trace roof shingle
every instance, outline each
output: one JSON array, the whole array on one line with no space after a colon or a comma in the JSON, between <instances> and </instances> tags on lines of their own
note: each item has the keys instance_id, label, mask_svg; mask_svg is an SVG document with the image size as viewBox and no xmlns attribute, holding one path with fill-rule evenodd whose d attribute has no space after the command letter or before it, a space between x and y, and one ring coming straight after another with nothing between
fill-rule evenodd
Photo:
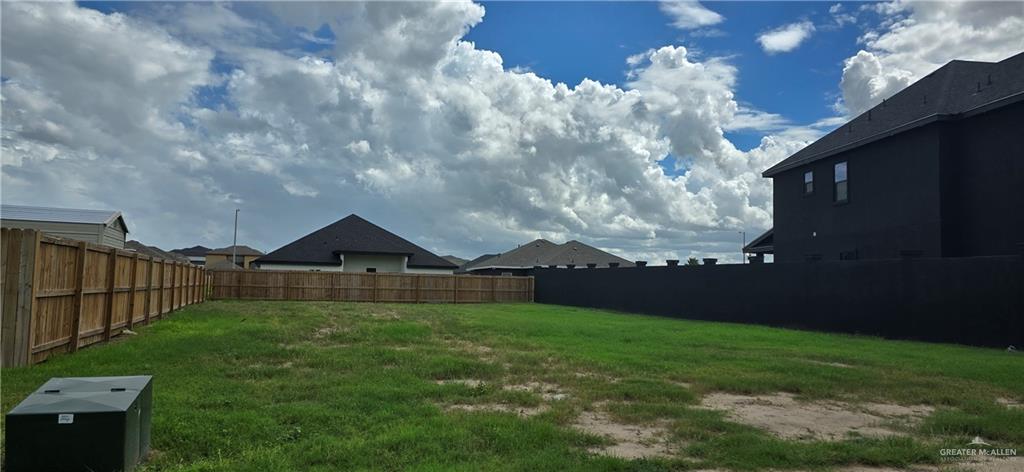
<instances>
[{"instance_id":1,"label":"roof shingle","mask_svg":"<svg viewBox=\"0 0 1024 472\"><path fill-rule=\"evenodd\" d=\"M779 173L868 143L881 138L941 119L955 118L959 115L1018 100L1024 99L1024 52L996 63L953 60L862 114L763 172L763 177L771 177Z\"/></svg>"},{"instance_id":2,"label":"roof shingle","mask_svg":"<svg viewBox=\"0 0 1024 472\"><path fill-rule=\"evenodd\" d=\"M304 263L339 264L338 253L391 254L410 256L406 266L411 267L455 269L456 265L356 215L352 214L325 227L315 231L258 259L257 262Z\"/></svg>"}]
</instances>

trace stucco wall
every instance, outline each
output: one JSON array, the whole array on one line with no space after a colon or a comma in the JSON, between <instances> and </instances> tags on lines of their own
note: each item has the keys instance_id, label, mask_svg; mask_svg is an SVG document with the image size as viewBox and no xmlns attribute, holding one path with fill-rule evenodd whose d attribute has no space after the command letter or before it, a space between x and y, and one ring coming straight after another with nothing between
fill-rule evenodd
<instances>
[{"instance_id":1,"label":"stucco wall","mask_svg":"<svg viewBox=\"0 0 1024 472\"><path fill-rule=\"evenodd\" d=\"M407 267L406 271L407 273L428 274L444 274L449 275L453 274L453 269L443 269L427 268L423 268Z\"/></svg>"},{"instance_id":2,"label":"stucco wall","mask_svg":"<svg viewBox=\"0 0 1024 472\"><path fill-rule=\"evenodd\" d=\"M344 272L366 272L366 268L375 268L377 272L404 272L405 260L407 256L397 255L374 255L352 254L344 254Z\"/></svg>"},{"instance_id":3,"label":"stucco wall","mask_svg":"<svg viewBox=\"0 0 1024 472\"><path fill-rule=\"evenodd\" d=\"M302 264L272 263L267 263L261 263L259 268L260 270L293 271L311 271L334 272L341 272L341 265L324 265Z\"/></svg>"}]
</instances>

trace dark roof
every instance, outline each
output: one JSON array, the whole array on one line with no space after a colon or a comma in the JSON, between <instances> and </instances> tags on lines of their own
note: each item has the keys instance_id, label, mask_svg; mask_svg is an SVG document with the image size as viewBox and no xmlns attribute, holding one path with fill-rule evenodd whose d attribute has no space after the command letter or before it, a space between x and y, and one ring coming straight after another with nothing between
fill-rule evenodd
<instances>
[{"instance_id":1,"label":"dark roof","mask_svg":"<svg viewBox=\"0 0 1024 472\"><path fill-rule=\"evenodd\" d=\"M458 266L465 264L469 260L452 255L446 255L444 256L440 256L444 259Z\"/></svg>"},{"instance_id":2,"label":"dark roof","mask_svg":"<svg viewBox=\"0 0 1024 472\"><path fill-rule=\"evenodd\" d=\"M491 268L532 268L538 265L542 266L575 264L582 267L589 263L595 263L602 267L610 262L617 262L623 267L632 267L633 263L622 258L575 240L559 245L543 239L537 239L510 251L485 259L478 258L460 269L470 271Z\"/></svg>"},{"instance_id":3,"label":"dark roof","mask_svg":"<svg viewBox=\"0 0 1024 472\"><path fill-rule=\"evenodd\" d=\"M407 267L425 267L455 269L456 265L356 215L353 214L313 232L258 259L258 262L309 263L339 264L338 254L350 253L371 254L392 254L409 256Z\"/></svg>"},{"instance_id":4,"label":"dark roof","mask_svg":"<svg viewBox=\"0 0 1024 472\"><path fill-rule=\"evenodd\" d=\"M260 251L245 245L238 245L236 246L230 246L213 250L209 250L206 254L225 255L233 255L232 247L236 248L234 254L238 256L260 256L264 253Z\"/></svg>"},{"instance_id":5,"label":"dark roof","mask_svg":"<svg viewBox=\"0 0 1024 472\"><path fill-rule=\"evenodd\" d=\"M120 211L41 207L4 204L0 206L0 218L7 220L33 221L67 223L92 224L108 226L118 221L128 234L128 229Z\"/></svg>"},{"instance_id":6,"label":"dark roof","mask_svg":"<svg viewBox=\"0 0 1024 472\"><path fill-rule=\"evenodd\" d=\"M773 228L767 231L753 240L742 249L746 253L773 253L774 249L774 237Z\"/></svg>"},{"instance_id":7,"label":"dark roof","mask_svg":"<svg viewBox=\"0 0 1024 472\"><path fill-rule=\"evenodd\" d=\"M197 245L192 247L172 250L171 252L179 254L186 256L190 256L194 257L199 256L204 256L213 249L198 245Z\"/></svg>"},{"instance_id":8,"label":"dark roof","mask_svg":"<svg viewBox=\"0 0 1024 472\"><path fill-rule=\"evenodd\" d=\"M460 265L458 269L454 272L459 273L465 273L468 269L473 267L480 262L497 256L499 254L484 254L474 259L468 261Z\"/></svg>"},{"instance_id":9,"label":"dark roof","mask_svg":"<svg viewBox=\"0 0 1024 472\"><path fill-rule=\"evenodd\" d=\"M125 249L131 250L143 255L149 256L161 259L174 260L182 262L189 262L188 258L182 255L171 252L164 251L158 247L145 245L135 240L130 240L125 242Z\"/></svg>"},{"instance_id":10,"label":"dark roof","mask_svg":"<svg viewBox=\"0 0 1024 472\"><path fill-rule=\"evenodd\" d=\"M934 121L955 119L994 109L1024 99L1024 52L996 63L953 60L823 137L763 172L763 177L771 177L779 173Z\"/></svg>"}]
</instances>

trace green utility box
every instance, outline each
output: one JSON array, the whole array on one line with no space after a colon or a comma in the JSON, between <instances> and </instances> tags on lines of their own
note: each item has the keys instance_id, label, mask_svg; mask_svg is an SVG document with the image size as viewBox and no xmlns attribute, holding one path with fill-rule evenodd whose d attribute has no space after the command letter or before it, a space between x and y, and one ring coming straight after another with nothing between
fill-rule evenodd
<instances>
[{"instance_id":1,"label":"green utility box","mask_svg":"<svg viewBox=\"0 0 1024 472\"><path fill-rule=\"evenodd\" d=\"M149 450L152 415L152 376L131 376L127 377L100 377L52 378L18 405L6 415L6 470L13 472L22 471L93 471L99 472L130 471L145 457Z\"/></svg>"}]
</instances>

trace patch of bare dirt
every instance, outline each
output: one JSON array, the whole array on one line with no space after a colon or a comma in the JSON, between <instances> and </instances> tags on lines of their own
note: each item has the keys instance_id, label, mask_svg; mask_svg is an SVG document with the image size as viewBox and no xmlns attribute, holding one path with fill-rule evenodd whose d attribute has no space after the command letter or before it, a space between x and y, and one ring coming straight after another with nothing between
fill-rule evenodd
<instances>
[{"instance_id":1,"label":"patch of bare dirt","mask_svg":"<svg viewBox=\"0 0 1024 472\"><path fill-rule=\"evenodd\" d=\"M389 308L383 308L378 306L369 312L370 317L381 320L400 320L401 317L396 310Z\"/></svg>"},{"instance_id":2,"label":"patch of bare dirt","mask_svg":"<svg viewBox=\"0 0 1024 472\"><path fill-rule=\"evenodd\" d=\"M507 385L503 387L504 390L515 391L525 391L535 393L539 395L546 401L560 401L569 398L569 394L564 392L560 386L551 383L531 381L523 384Z\"/></svg>"},{"instance_id":3,"label":"patch of bare dirt","mask_svg":"<svg viewBox=\"0 0 1024 472\"><path fill-rule=\"evenodd\" d=\"M338 326L333 323L319 328L313 333L312 338L315 340L320 340L324 339L328 337L339 330Z\"/></svg>"},{"instance_id":4,"label":"patch of bare dirt","mask_svg":"<svg viewBox=\"0 0 1024 472\"><path fill-rule=\"evenodd\" d=\"M769 431L780 437L788 439L804 439L841 440L851 435L882 437L902 434L889 428L886 424L894 421L915 422L932 411L932 407L924 406L909 407L883 403L852 404L835 401L797 401L792 394L780 393L769 395L752 396L723 393L714 393L703 397L702 407L725 411L732 420Z\"/></svg>"},{"instance_id":5,"label":"patch of bare dirt","mask_svg":"<svg viewBox=\"0 0 1024 472\"><path fill-rule=\"evenodd\" d=\"M663 424L647 425L620 424L605 413L593 411L583 411L572 426L576 429L611 440L614 444L596 447L589 449L592 453L612 456L627 459L634 459L656 457L672 457L672 451L667 440L668 432Z\"/></svg>"},{"instance_id":6,"label":"patch of bare dirt","mask_svg":"<svg viewBox=\"0 0 1024 472\"><path fill-rule=\"evenodd\" d=\"M854 368L855 366L849 364L838 362L833 362L817 360L809 359L803 359L803 361L809 363L817 365L827 366L846 369L850 368Z\"/></svg>"},{"instance_id":7,"label":"patch of bare dirt","mask_svg":"<svg viewBox=\"0 0 1024 472\"><path fill-rule=\"evenodd\" d=\"M484 381L477 379L444 379L442 380L436 380L435 383L439 385L449 385L456 384L468 386L474 388L484 385Z\"/></svg>"},{"instance_id":8,"label":"patch of bare dirt","mask_svg":"<svg viewBox=\"0 0 1024 472\"><path fill-rule=\"evenodd\" d=\"M1012 409L1017 409L1022 408L1022 403L1018 400L1010 398L1002 397L995 399L997 403L1007 408Z\"/></svg>"},{"instance_id":9,"label":"patch of bare dirt","mask_svg":"<svg viewBox=\"0 0 1024 472\"><path fill-rule=\"evenodd\" d=\"M482 412L495 412L515 414L523 418L537 415L548 410L548 405L540 405L536 407L527 407L512 405L493 403L487 403L485 404L460 404L450 405L445 408L449 411Z\"/></svg>"}]
</instances>

